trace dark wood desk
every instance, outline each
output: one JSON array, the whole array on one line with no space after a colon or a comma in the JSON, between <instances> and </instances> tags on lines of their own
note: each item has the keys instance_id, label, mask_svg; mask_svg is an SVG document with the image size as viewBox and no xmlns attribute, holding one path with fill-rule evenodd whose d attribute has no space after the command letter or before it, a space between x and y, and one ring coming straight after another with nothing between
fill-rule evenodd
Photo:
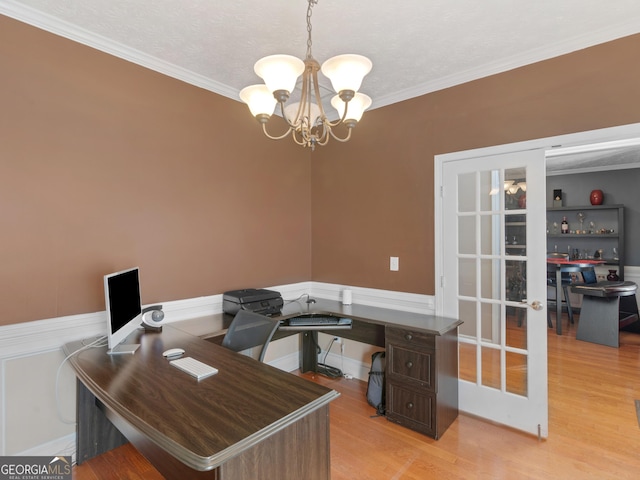
<instances>
[{"instance_id":1,"label":"dark wood desk","mask_svg":"<svg viewBox=\"0 0 640 480\"><path fill-rule=\"evenodd\" d=\"M120 444L125 440L110 424L114 425L166 478L265 479L330 479L329 402L338 396L337 392L259 362L165 324L161 333L135 333L141 346L134 355L108 356L105 347L84 350L69 358L78 378L78 463ZM174 347L184 348L187 355L215 366L220 373L200 381L168 364L161 352ZM62 347L67 355L81 348L81 342L73 342Z\"/></svg>"},{"instance_id":2,"label":"dark wood desk","mask_svg":"<svg viewBox=\"0 0 640 480\"><path fill-rule=\"evenodd\" d=\"M562 273L575 273L584 271L593 268L597 265L605 263L603 260L591 260L587 259L581 260L572 260L556 258L547 258L547 271L550 273L555 273L556 279L556 331L557 335L562 335L562 324L561 320L562 306L562 282ZM569 302L568 297L566 302Z\"/></svg>"},{"instance_id":3,"label":"dark wood desk","mask_svg":"<svg viewBox=\"0 0 640 480\"><path fill-rule=\"evenodd\" d=\"M282 317L286 326L286 319L307 313L328 314L352 318L352 329L312 329L302 331L301 368L303 372L317 370L317 333L322 332L384 348L386 352L386 419L438 439L458 415L458 326L464 322L457 319L355 304L346 306L339 302L320 299L310 304L289 304L282 309Z\"/></svg>"},{"instance_id":4,"label":"dark wood desk","mask_svg":"<svg viewBox=\"0 0 640 480\"><path fill-rule=\"evenodd\" d=\"M317 334L321 332L380 347L386 351L386 369L387 419L438 439L458 415L458 326L464 322L456 319L356 304L346 306L336 301L317 299L313 304L300 301L285 304L279 317L284 325L274 334L274 339L301 334L300 365L301 371L317 371ZM286 329L286 319L305 314L328 314L352 318L352 329L294 328ZM221 341L224 331L214 331L213 325L228 326L233 316L220 314L207 319L196 319L177 322L176 327L201 336L214 343Z\"/></svg>"}]
</instances>

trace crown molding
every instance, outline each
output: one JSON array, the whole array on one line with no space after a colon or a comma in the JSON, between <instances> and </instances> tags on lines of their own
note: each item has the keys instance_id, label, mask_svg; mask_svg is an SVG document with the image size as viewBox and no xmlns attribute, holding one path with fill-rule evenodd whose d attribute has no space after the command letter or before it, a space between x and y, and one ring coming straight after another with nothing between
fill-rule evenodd
<instances>
[{"instance_id":1,"label":"crown molding","mask_svg":"<svg viewBox=\"0 0 640 480\"><path fill-rule=\"evenodd\" d=\"M370 110L449 88L469 82L567 54L621 38L640 33L640 24L637 20L627 22L595 31L546 47L541 47L507 58L484 64L482 66L427 82L374 99Z\"/></svg>"},{"instance_id":2,"label":"crown molding","mask_svg":"<svg viewBox=\"0 0 640 480\"><path fill-rule=\"evenodd\" d=\"M0 13L33 26L169 76L240 102L239 90L183 68L156 58L81 28L77 26L11 0L0 0ZM385 95L374 99L371 109L378 108L503 72L573 52L640 32L640 25L637 20L624 23L594 31L551 46L534 49L524 53L484 65Z\"/></svg>"},{"instance_id":3,"label":"crown molding","mask_svg":"<svg viewBox=\"0 0 640 480\"><path fill-rule=\"evenodd\" d=\"M11 0L0 0L0 13L35 27L133 63L171 77L235 100L240 101L238 95L239 90L235 89L206 77L144 53L72 24Z\"/></svg>"}]
</instances>

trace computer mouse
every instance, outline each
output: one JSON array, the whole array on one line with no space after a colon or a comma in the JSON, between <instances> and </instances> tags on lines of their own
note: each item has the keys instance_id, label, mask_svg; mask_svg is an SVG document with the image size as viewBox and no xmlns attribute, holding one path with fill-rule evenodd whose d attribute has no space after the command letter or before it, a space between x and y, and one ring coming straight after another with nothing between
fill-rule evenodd
<instances>
[{"instance_id":1,"label":"computer mouse","mask_svg":"<svg viewBox=\"0 0 640 480\"><path fill-rule=\"evenodd\" d=\"M185 352L185 350L181 348L173 348L167 350L163 352L163 356L168 358L173 357L177 357L183 355Z\"/></svg>"}]
</instances>

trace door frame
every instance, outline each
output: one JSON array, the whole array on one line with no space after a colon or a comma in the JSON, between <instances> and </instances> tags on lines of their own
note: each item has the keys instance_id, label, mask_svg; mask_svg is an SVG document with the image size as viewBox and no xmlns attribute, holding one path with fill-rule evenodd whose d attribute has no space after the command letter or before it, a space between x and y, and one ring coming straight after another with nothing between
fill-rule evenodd
<instances>
[{"instance_id":1,"label":"door frame","mask_svg":"<svg viewBox=\"0 0 640 480\"><path fill-rule=\"evenodd\" d=\"M640 123L626 125L542 138L526 141L442 154L434 156L434 248L435 254L435 314L442 314L443 310L442 299L442 286L440 280L443 274L443 262L442 257L443 247L442 224L442 211L443 207L441 196L442 186L443 164L447 162L461 160L471 157L480 157L536 149L554 150L554 148L578 146L586 146L590 144L627 139L640 136ZM546 205L541 205L536 208L546 209Z\"/></svg>"},{"instance_id":2,"label":"door frame","mask_svg":"<svg viewBox=\"0 0 640 480\"><path fill-rule=\"evenodd\" d=\"M444 276L444 245L443 222L443 205L441 193L446 186L442 184L443 176L443 167L445 163L465 160L474 157L480 157L512 153L528 150L542 149L547 151L562 147L584 146L604 142L623 140L640 136L640 123L613 127L568 134L482 148L437 155L434 158L434 231L435 303L435 313L441 316L444 312L443 291L444 287L441 280ZM540 214L546 215L547 204L543 205L527 206L545 211ZM458 281L450 278L449 281Z\"/></svg>"}]
</instances>

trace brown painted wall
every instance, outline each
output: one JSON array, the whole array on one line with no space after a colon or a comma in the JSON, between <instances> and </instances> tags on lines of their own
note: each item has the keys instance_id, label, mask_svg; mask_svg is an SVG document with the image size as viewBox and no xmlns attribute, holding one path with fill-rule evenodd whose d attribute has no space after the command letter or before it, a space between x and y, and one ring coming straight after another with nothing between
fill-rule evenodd
<instances>
[{"instance_id":1,"label":"brown painted wall","mask_svg":"<svg viewBox=\"0 0 640 480\"><path fill-rule=\"evenodd\" d=\"M434 294L433 197L433 156L437 154L623 124L640 122L640 64L632 61L640 47L638 35L368 112L349 143L318 148L312 155L289 142L273 142L264 138L244 105L0 16L0 266L0 325L72 314L103 310L102 274L135 265L141 266L143 302L148 303L216 294L229 289L312 280L426 294ZM400 257L400 272L388 272L390 255Z\"/></svg>"},{"instance_id":2,"label":"brown painted wall","mask_svg":"<svg viewBox=\"0 0 640 480\"><path fill-rule=\"evenodd\" d=\"M312 162L313 280L334 283L434 295L434 155L569 133L640 122L640 63L633 60L640 50L640 34L619 40L368 112L354 132L354 138L347 144L334 143L314 153ZM400 256L400 271L389 272L389 256Z\"/></svg>"},{"instance_id":3,"label":"brown painted wall","mask_svg":"<svg viewBox=\"0 0 640 480\"><path fill-rule=\"evenodd\" d=\"M273 142L264 138L245 105L0 16L0 265L0 325L105 310L102 275L132 266L141 266L142 302L149 303L211 295L231 289L291 283L310 280L311 240L309 162L299 149L288 142Z\"/></svg>"}]
</instances>

